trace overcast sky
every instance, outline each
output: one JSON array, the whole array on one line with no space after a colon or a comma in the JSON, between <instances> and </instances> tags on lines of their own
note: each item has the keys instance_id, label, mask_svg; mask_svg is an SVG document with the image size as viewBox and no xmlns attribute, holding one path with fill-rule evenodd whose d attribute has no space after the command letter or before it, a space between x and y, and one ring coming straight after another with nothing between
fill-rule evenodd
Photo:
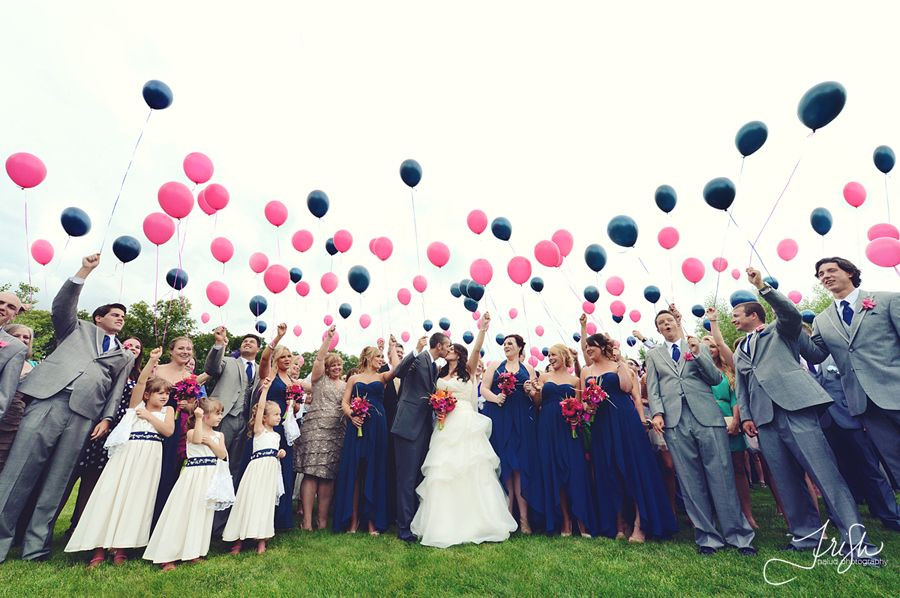
<instances>
[{"instance_id":1,"label":"overcast sky","mask_svg":"<svg viewBox=\"0 0 900 598\"><path fill-rule=\"evenodd\" d=\"M42 308L84 254L98 250L119 184L148 112L140 93L145 80L161 79L174 90L174 105L151 115L115 215L102 261L83 294L82 307L119 299L127 303L171 293L161 277L178 263L175 239L160 248L160 282L154 285L155 249L140 232L144 216L159 209L155 192L166 181L188 182L180 164L189 151L205 152L215 163L214 179L232 193L230 205L213 220L196 208L187 220L183 263L197 320L203 312L240 334L254 325L247 303L257 291L270 297L265 322L303 326L303 335L287 342L298 351L315 348L324 328L323 316L345 301L354 306L351 319L339 322L342 350L356 352L385 331L420 333L422 317L451 319L454 338L475 327L469 314L449 293L449 284L467 276L472 259L486 257L495 271L481 310L499 308L490 334L518 332L544 347L575 331L581 308L572 291L598 281L582 260L586 244L601 243L610 256L598 282L616 274L625 280L624 303L644 314L637 327L650 332L654 307L641 297L646 284L655 284L687 311L717 289L711 260L722 253L732 266L747 267L747 240L702 200L702 188L711 177L730 176L739 186L733 214L742 231L755 237L798 159L799 166L758 248L783 290L812 293L814 262L824 254L841 254L862 266L865 289L897 290L900 278L864 259L865 230L886 219L885 178L872 164L872 151L883 143L900 150L900 85L895 74L898 4L890 2L623 3L575 2L239 2L32 2L7 7L1 28L5 91L0 98L0 157L24 150L40 156L49 170L44 184L23 194L5 175L0 185L4 214L0 227L5 246L0 281L26 280L24 201L28 203L30 239L49 239L57 255L48 267L31 266ZM469 233L464 217L475 207L513 222L512 245L547 283L542 299L563 327L559 329L531 289L520 290L505 274L513 249L489 235ZM849 96L842 115L810 138L795 112L805 90L826 79L842 82ZM415 193L423 265L430 288L404 309L395 298L398 287L409 287L417 269L409 194L397 171L406 157L420 161L425 174ZM291 287L273 298L248 267L248 256L261 250L275 263L300 267L314 291L301 300ZM561 271L536 264L533 245L562 227L572 232L576 245ZM740 125L762 119L769 127L768 143L742 165L733 140ZM605 226L618 213L636 218L640 232L636 248L625 251L609 242ZM93 221L92 233L67 244L59 213L73 204L87 210ZM122 233L141 238L144 252L123 271L108 246ZM325 239L342 227L352 232L355 245L332 262L324 250ZM224 271L209 253L209 242L219 234L233 240L237 252ZM345 273L355 263L369 267L373 284L361 299L348 286ZM320 223L307 212L305 198L313 188L328 192L332 208ZM818 206L829 208L836 224L824 241L809 227L809 213ZM204 289L211 280L223 280L231 289L231 302L221 311L207 303ZM612 323L605 290L594 314L599 325L624 339L634 325ZM274 198L289 206L289 221L277 231L263 218L263 205ZM425 246L436 239L451 246L451 262L440 271L426 261ZM703 259L708 274L696 287L683 279L679 265L687 256ZM678 206L668 217L656 208L652 193L662 183L678 191ZM869 199L856 211L844 202L841 188L852 179L865 185ZM390 236L395 253L384 266L367 250L370 238ZM314 232L315 247L303 255L291 248L290 236L301 227ZM776 257L776 243L789 236L799 242L800 254L788 263ZM677 227L682 241L667 253L655 238L663 225ZM341 284L331 297L320 291L319 277L333 268ZM724 274L719 295L748 286ZM900 188L888 177L896 225ZM375 320L367 332L358 327L358 315L369 312ZM508 319L510 306L522 312L523 294L528 318ZM539 323L547 329L542 340L533 331Z\"/></svg>"}]
</instances>

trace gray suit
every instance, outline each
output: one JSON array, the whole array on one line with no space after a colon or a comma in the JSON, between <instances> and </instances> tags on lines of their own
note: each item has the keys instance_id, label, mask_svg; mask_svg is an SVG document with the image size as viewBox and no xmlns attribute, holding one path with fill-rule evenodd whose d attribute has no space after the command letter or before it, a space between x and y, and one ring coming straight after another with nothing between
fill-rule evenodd
<instances>
[{"instance_id":1,"label":"gray suit","mask_svg":"<svg viewBox=\"0 0 900 598\"><path fill-rule=\"evenodd\" d=\"M661 343L648 352L646 361L648 399L652 416L662 415L665 421L665 439L672 457L684 500L686 510L695 527L695 541L699 546L719 549L727 544L739 548L749 547L754 537L754 532L741 511L735 484L729 442L722 414L709 387L721 383L722 377L705 346L701 346L699 356L687 362L688 346L680 341L681 358L675 363L666 343ZM722 528L722 534L717 530L713 516L714 509Z\"/></svg>"},{"instance_id":2,"label":"gray suit","mask_svg":"<svg viewBox=\"0 0 900 598\"><path fill-rule=\"evenodd\" d=\"M397 518L398 536L403 537L410 537L410 525L418 505L415 489L422 479L421 468L425 458L432 430L432 412L428 400L429 395L434 392L437 376L430 357L427 350L415 355L411 351L396 367L396 376L402 379L399 395L397 411L391 431L395 437L394 441L397 473Z\"/></svg>"},{"instance_id":3,"label":"gray suit","mask_svg":"<svg viewBox=\"0 0 900 598\"><path fill-rule=\"evenodd\" d=\"M844 541L856 545L864 529L861 524L855 501L838 469L832 452L820 427L818 415L833 400L799 361L798 352L803 337L800 312L788 299L772 288L764 287L760 296L771 305L777 318L776 322L742 342L735 354L737 390L741 421L753 420L757 427L760 446L773 475L793 535L792 544L801 548L813 547L820 541L816 531L821 525L818 514L804 481L805 471L820 489Z\"/></svg>"},{"instance_id":4,"label":"gray suit","mask_svg":"<svg viewBox=\"0 0 900 598\"><path fill-rule=\"evenodd\" d=\"M223 433L229 460L229 467L233 479L237 479L239 469L243 456L245 442L250 393L258 380L258 365L253 363L253 381L248 381L244 363L240 358L224 357L225 347L212 346L207 356L204 371L217 382L209 397L219 400L223 405L225 415L217 429Z\"/></svg>"},{"instance_id":5,"label":"gray suit","mask_svg":"<svg viewBox=\"0 0 900 598\"><path fill-rule=\"evenodd\" d=\"M69 280L64 283L53 302L51 315L57 344L56 350L30 373L19 388L29 402L0 480L0 562L5 559L14 537L17 521L29 497L43 476L43 482L38 491L36 504L25 533L22 558L33 559L49 554L54 522L78 458L92 428L101 417L112 420L123 392L135 356L117 342L102 354L104 332L93 323L77 319L77 303L83 285Z\"/></svg>"},{"instance_id":6,"label":"gray suit","mask_svg":"<svg viewBox=\"0 0 900 598\"><path fill-rule=\"evenodd\" d=\"M850 413L860 419L878 448L895 479L900 481L900 388L900 293L880 292L871 293L861 290L854 307L854 315L850 327L846 326L835 303L815 317L811 342L801 347L801 353L810 363L820 363L830 353L842 374L841 380ZM864 298L871 298L876 306L870 310L863 309Z\"/></svg>"},{"instance_id":7,"label":"gray suit","mask_svg":"<svg viewBox=\"0 0 900 598\"><path fill-rule=\"evenodd\" d=\"M13 336L0 329L0 351L0 420L2 420L14 396L18 386L22 369L27 353L27 347Z\"/></svg>"}]
</instances>

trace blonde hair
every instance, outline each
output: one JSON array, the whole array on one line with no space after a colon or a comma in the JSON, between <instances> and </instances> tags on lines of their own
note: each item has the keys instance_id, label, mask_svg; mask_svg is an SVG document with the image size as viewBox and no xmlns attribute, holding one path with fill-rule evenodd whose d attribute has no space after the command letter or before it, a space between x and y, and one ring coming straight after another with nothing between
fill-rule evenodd
<instances>
[{"instance_id":1,"label":"blonde hair","mask_svg":"<svg viewBox=\"0 0 900 598\"><path fill-rule=\"evenodd\" d=\"M290 354L288 355L293 355L290 349L286 346L282 345L278 345L274 350L271 359L272 363L276 363L279 358L285 353Z\"/></svg>"},{"instance_id":2,"label":"blonde hair","mask_svg":"<svg viewBox=\"0 0 900 598\"><path fill-rule=\"evenodd\" d=\"M561 343L558 343L551 346L548 352L551 351L557 351L561 355L564 362L564 366L567 368L572 366L573 364L572 356L567 346Z\"/></svg>"},{"instance_id":3,"label":"blonde hair","mask_svg":"<svg viewBox=\"0 0 900 598\"><path fill-rule=\"evenodd\" d=\"M338 363L343 363L343 360L339 354L332 352L327 355L324 361L324 365L326 370L330 368L334 365Z\"/></svg>"},{"instance_id":4,"label":"blonde hair","mask_svg":"<svg viewBox=\"0 0 900 598\"><path fill-rule=\"evenodd\" d=\"M724 376L733 391L735 388L735 371L721 359L721 351L719 350L714 338L710 335L705 335L701 340L706 342L708 338L717 349L717 353L715 357L712 357L713 361L716 366Z\"/></svg>"},{"instance_id":5,"label":"blonde hair","mask_svg":"<svg viewBox=\"0 0 900 598\"><path fill-rule=\"evenodd\" d=\"M224 406L218 399L212 398L201 398L198 403L198 407L202 409L205 416L213 413L224 413ZM192 412L188 418L187 427L188 430L192 430L196 425L196 415Z\"/></svg>"},{"instance_id":6,"label":"blonde hair","mask_svg":"<svg viewBox=\"0 0 900 598\"><path fill-rule=\"evenodd\" d=\"M366 370L372 362L376 358L381 354L376 346L366 346L359 355L358 371L362 372Z\"/></svg>"},{"instance_id":7,"label":"blonde hair","mask_svg":"<svg viewBox=\"0 0 900 598\"><path fill-rule=\"evenodd\" d=\"M249 419L247 436L251 439L254 435L254 424L259 403L255 403L251 410ZM264 417L272 413L276 409L280 411L280 406L276 402L269 400L265 401L264 413Z\"/></svg>"}]
</instances>

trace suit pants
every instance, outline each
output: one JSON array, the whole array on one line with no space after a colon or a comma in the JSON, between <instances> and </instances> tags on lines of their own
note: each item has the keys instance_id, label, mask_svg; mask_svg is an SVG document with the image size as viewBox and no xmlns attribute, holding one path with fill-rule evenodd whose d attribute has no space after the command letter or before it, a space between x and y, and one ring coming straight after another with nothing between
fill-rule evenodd
<instances>
[{"instance_id":1,"label":"suit pants","mask_svg":"<svg viewBox=\"0 0 900 598\"><path fill-rule=\"evenodd\" d=\"M695 527L695 541L700 547L723 548L726 544L738 548L749 547L755 534L741 510L734 477L732 460L726 427L710 427L700 424L690 410L687 401L683 400L681 418L677 426L665 429L665 439L672 457L687 512ZM718 517L723 533L716 528L713 511Z\"/></svg>"},{"instance_id":2,"label":"suit pants","mask_svg":"<svg viewBox=\"0 0 900 598\"><path fill-rule=\"evenodd\" d=\"M884 410L869 399L866 411L858 417L877 448L884 462L885 466L895 483L900 484L900 410Z\"/></svg>"},{"instance_id":3,"label":"suit pants","mask_svg":"<svg viewBox=\"0 0 900 598\"><path fill-rule=\"evenodd\" d=\"M423 479L421 468L427 452L432 429L430 424L423 424L416 439L410 440L394 435L394 444L396 465L397 493L397 520L398 536L410 535L410 525L418 507L418 500L416 489Z\"/></svg>"},{"instance_id":4,"label":"suit pants","mask_svg":"<svg viewBox=\"0 0 900 598\"><path fill-rule=\"evenodd\" d=\"M34 559L49 554L54 524L60 504L64 498L80 454L94 424L91 420L75 413L69 409L69 391L62 391L50 398L41 400L33 399L27 408L4 469L0 475L0 562L5 560L15 535L17 521L28 499L43 476L43 484L36 492L37 502L26 528L22 553L22 559Z\"/></svg>"}]
</instances>

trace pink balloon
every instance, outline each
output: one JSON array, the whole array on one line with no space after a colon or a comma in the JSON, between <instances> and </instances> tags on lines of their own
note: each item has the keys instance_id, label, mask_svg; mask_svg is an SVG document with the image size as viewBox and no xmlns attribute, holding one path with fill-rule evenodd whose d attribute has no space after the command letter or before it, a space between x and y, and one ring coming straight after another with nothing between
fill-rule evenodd
<instances>
[{"instance_id":1,"label":"pink balloon","mask_svg":"<svg viewBox=\"0 0 900 598\"><path fill-rule=\"evenodd\" d=\"M538 366L538 361L536 357L532 355L528 358L528 362L533 368Z\"/></svg>"},{"instance_id":2,"label":"pink balloon","mask_svg":"<svg viewBox=\"0 0 900 598\"><path fill-rule=\"evenodd\" d=\"M209 205L205 198L205 188L198 193L197 200L197 204L204 213L208 215L212 215L216 213L216 210Z\"/></svg>"},{"instance_id":3,"label":"pink balloon","mask_svg":"<svg viewBox=\"0 0 900 598\"><path fill-rule=\"evenodd\" d=\"M640 321L641 317L641 312L638 310L632 310L629 314L629 318L630 318L632 322L636 323Z\"/></svg>"},{"instance_id":4,"label":"pink balloon","mask_svg":"<svg viewBox=\"0 0 900 598\"><path fill-rule=\"evenodd\" d=\"M472 313L472 319L477 322L478 321L479 321L481 317L481 313L478 311L476 311Z\"/></svg>"},{"instance_id":5,"label":"pink balloon","mask_svg":"<svg viewBox=\"0 0 900 598\"><path fill-rule=\"evenodd\" d=\"M870 227L867 233L868 239L871 241L880 238L887 237L895 239L900 239L900 232L897 227L889 223L879 223Z\"/></svg>"},{"instance_id":6,"label":"pink balloon","mask_svg":"<svg viewBox=\"0 0 900 598\"><path fill-rule=\"evenodd\" d=\"M429 244L426 251L429 261L438 268L441 268L448 263L450 256L450 249L442 242L436 241Z\"/></svg>"},{"instance_id":7,"label":"pink balloon","mask_svg":"<svg viewBox=\"0 0 900 598\"><path fill-rule=\"evenodd\" d=\"M416 275L413 279L412 283L415 290L420 293L424 293L427 288L427 281L425 277L421 275Z\"/></svg>"},{"instance_id":8,"label":"pink balloon","mask_svg":"<svg viewBox=\"0 0 900 598\"><path fill-rule=\"evenodd\" d=\"M777 253L780 258L785 261L789 261L796 257L799 248L797 242L792 239L784 239L777 244Z\"/></svg>"},{"instance_id":9,"label":"pink balloon","mask_svg":"<svg viewBox=\"0 0 900 598\"><path fill-rule=\"evenodd\" d=\"M616 276L612 276L605 282L606 289L610 294L616 296L620 296L624 290L624 281L620 277Z\"/></svg>"},{"instance_id":10,"label":"pink balloon","mask_svg":"<svg viewBox=\"0 0 900 598\"><path fill-rule=\"evenodd\" d=\"M230 293L228 287L222 282L218 281L214 281L207 284L206 293L209 302L218 307L222 307L228 301Z\"/></svg>"},{"instance_id":11,"label":"pink balloon","mask_svg":"<svg viewBox=\"0 0 900 598\"><path fill-rule=\"evenodd\" d=\"M218 211L224 209L228 204L230 197L229 193L225 187L219 184L214 183L207 186L204 190L204 196L206 201L210 207Z\"/></svg>"},{"instance_id":12,"label":"pink balloon","mask_svg":"<svg viewBox=\"0 0 900 598\"><path fill-rule=\"evenodd\" d=\"M378 258L382 261L389 259L393 251L393 245L390 239L386 237L380 237L373 243L373 251Z\"/></svg>"},{"instance_id":13,"label":"pink balloon","mask_svg":"<svg viewBox=\"0 0 900 598\"><path fill-rule=\"evenodd\" d=\"M293 328L293 334L298 337L302 335L302 329L300 325L295 325ZM302 356L300 356L300 364L302 368L303 361L304 361Z\"/></svg>"},{"instance_id":14,"label":"pink balloon","mask_svg":"<svg viewBox=\"0 0 900 598\"><path fill-rule=\"evenodd\" d=\"M163 210L170 216L177 219L181 219L185 217L192 211L194 203L194 198L189 188L181 182L167 182L160 187L158 191L158 201Z\"/></svg>"},{"instance_id":15,"label":"pink balloon","mask_svg":"<svg viewBox=\"0 0 900 598\"><path fill-rule=\"evenodd\" d=\"M286 206L281 201L273 200L267 203L264 209L265 218L275 227L279 227L284 224L288 216L288 211Z\"/></svg>"},{"instance_id":16,"label":"pink balloon","mask_svg":"<svg viewBox=\"0 0 900 598\"><path fill-rule=\"evenodd\" d=\"M186 176L193 182L197 184L202 184L211 179L214 171L214 167L212 162L204 153L194 152L189 154L184 158L183 167Z\"/></svg>"},{"instance_id":17,"label":"pink balloon","mask_svg":"<svg viewBox=\"0 0 900 598\"><path fill-rule=\"evenodd\" d=\"M205 324L209 322L210 320L210 315L205 312L201 314L201 322Z\"/></svg>"},{"instance_id":18,"label":"pink balloon","mask_svg":"<svg viewBox=\"0 0 900 598\"><path fill-rule=\"evenodd\" d=\"M299 366L301 367L305 364L305 360L303 356L302 355L298 355L297 357ZM299 326L295 326L294 330L295 330L295 333L298 337L302 332L302 328L301 330ZM300 330L300 333L296 332L298 330Z\"/></svg>"},{"instance_id":19,"label":"pink balloon","mask_svg":"<svg viewBox=\"0 0 900 598\"><path fill-rule=\"evenodd\" d=\"M411 293L408 289L404 288L400 288L397 293L397 298L399 302L403 305L408 305L411 300Z\"/></svg>"},{"instance_id":20,"label":"pink balloon","mask_svg":"<svg viewBox=\"0 0 900 598\"><path fill-rule=\"evenodd\" d=\"M682 273L687 280L695 284L701 280L705 273L705 267L699 259L695 258L686 258L682 264Z\"/></svg>"},{"instance_id":21,"label":"pink balloon","mask_svg":"<svg viewBox=\"0 0 900 598\"><path fill-rule=\"evenodd\" d=\"M305 281L300 280L296 285L295 289L298 295L305 298L309 294L310 290L310 285Z\"/></svg>"},{"instance_id":22,"label":"pink balloon","mask_svg":"<svg viewBox=\"0 0 900 598\"><path fill-rule=\"evenodd\" d=\"M530 261L526 258L521 256L514 256L509 262L507 268L507 272L510 279L515 283L520 285L526 283L531 276L532 270Z\"/></svg>"},{"instance_id":23,"label":"pink balloon","mask_svg":"<svg viewBox=\"0 0 900 598\"><path fill-rule=\"evenodd\" d=\"M233 258L234 250L234 246L227 238L221 237L215 237L211 243L210 249L213 256L216 260L224 264Z\"/></svg>"},{"instance_id":24,"label":"pink balloon","mask_svg":"<svg viewBox=\"0 0 900 598\"><path fill-rule=\"evenodd\" d=\"M535 245L534 254L537 261L543 265L549 267L556 267L559 265L561 258L561 254L558 246L553 241L542 240Z\"/></svg>"},{"instance_id":25,"label":"pink balloon","mask_svg":"<svg viewBox=\"0 0 900 598\"><path fill-rule=\"evenodd\" d=\"M586 326L586 331L588 335L592 335L597 333L597 327L595 323L593 322L588 322Z\"/></svg>"},{"instance_id":26,"label":"pink balloon","mask_svg":"<svg viewBox=\"0 0 900 598\"><path fill-rule=\"evenodd\" d=\"M480 257L472 262L469 272L472 279L477 283L483 285L487 285L492 280L493 272L492 267L489 261Z\"/></svg>"},{"instance_id":27,"label":"pink balloon","mask_svg":"<svg viewBox=\"0 0 900 598\"><path fill-rule=\"evenodd\" d=\"M305 252L313 245L313 236L311 232L302 228L294 233L291 241L294 248L300 252Z\"/></svg>"},{"instance_id":28,"label":"pink balloon","mask_svg":"<svg viewBox=\"0 0 900 598\"><path fill-rule=\"evenodd\" d=\"M339 341L339 335L337 331L335 331L328 349L332 351L335 349ZM322 339L324 340L327 335L327 331L323 332ZM330 324L327 325L330 326Z\"/></svg>"},{"instance_id":29,"label":"pink balloon","mask_svg":"<svg viewBox=\"0 0 900 598\"><path fill-rule=\"evenodd\" d=\"M610 310L612 314L619 317L624 316L626 310L626 306L623 302L619 300L614 300L610 305Z\"/></svg>"},{"instance_id":30,"label":"pink balloon","mask_svg":"<svg viewBox=\"0 0 900 598\"><path fill-rule=\"evenodd\" d=\"M564 229L555 231L551 238L554 244L556 244L562 257L567 257L570 253L574 244L574 239L570 232Z\"/></svg>"},{"instance_id":31,"label":"pink balloon","mask_svg":"<svg viewBox=\"0 0 900 598\"><path fill-rule=\"evenodd\" d=\"M401 334L401 340L404 342L408 342L410 339L410 333L407 331L403 331Z\"/></svg>"},{"instance_id":32,"label":"pink balloon","mask_svg":"<svg viewBox=\"0 0 900 598\"><path fill-rule=\"evenodd\" d=\"M362 314L359 319L359 323L362 329L367 329L371 323L371 317L367 314Z\"/></svg>"},{"instance_id":33,"label":"pink balloon","mask_svg":"<svg viewBox=\"0 0 900 598\"><path fill-rule=\"evenodd\" d=\"M31 254L35 261L39 263L40 265L45 266L53 259L54 254L54 250L51 244L45 240L35 240L31 246Z\"/></svg>"},{"instance_id":34,"label":"pink balloon","mask_svg":"<svg viewBox=\"0 0 900 598\"><path fill-rule=\"evenodd\" d=\"M265 272L263 277L266 287L273 293L277 294L285 290L290 283L290 274L287 268L279 264L275 264L270 266Z\"/></svg>"},{"instance_id":35,"label":"pink balloon","mask_svg":"<svg viewBox=\"0 0 900 598\"><path fill-rule=\"evenodd\" d=\"M734 280L738 280L740 277L740 271L736 268L731 270L731 275Z\"/></svg>"},{"instance_id":36,"label":"pink balloon","mask_svg":"<svg viewBox=\"0 0 900 598\"><path fill-rule=\"evenodd\" d=\"M788 298L795 304L799 304L802 300L802 295L799 291L793 290L788 293Z\"/></svg>"},{"instance_id":37,"label":"pink balloon","mask_svg":"<svg viewBox=\"0 0 900 598\"><path fill-rule=\"evenodd\" d=\"M588 301L584 301L582 305L582 310L587 314L593 314L596 308L595 304Z\"/></svg>"},{"instance_id":38,"label":"pink balloon","mask_svg":"<svg viewBox=\"0 0 900 598\"><path fill-rule=\"evenodd\" d=\"M509 315L510 319L514 319L517 317L518 313L517 309L512 307L509 311Z\"/></svg>"},{"instance_id":39,"label":"pink balloon","mask_svg":"<svg viewBox=\"0 0 900 598\"><path fill-rule=\"evenodd\" d=\"M536 356L540 354L540 349L539 349L536 347L532 346L530 349L530 354L533 356L538 357Z\"/></svg>"},{"instance_id":40,"label":"pink balloon","mask_svg":"<svg viewBox=\"0 0 900 598\"><path fill-rule=\"evenodd\" d=\"M322 289L326 294L330 294L337 288L338 284L338 279L336 275L332 272L328 272L323 274L321 278L320 283Z\"/></svg>"},{"instance_id":41,"label":"pink balloon","mask_svg":"<svg viewBox=\"0 0 900 598\"><path fill-rule=\"evenodd\" d=\"M165 213L155 212L148 215L143 222L143 230L145 235L152 244L161 245L167 242L174 235L175 229L175 224Z\"/></svg>"},{"instance_id":42,"label":"pink balloon","mask_svg":"<svg viewBox=\"0 0 900 598\"><path fill-rule=\"evenodd\" d=\"M333 322L333 317L330 315L325 315L323 320L325 325L327 326L331 326Z\"/></svg>"},{"instance_id":43,"label":"pink balloon","mask_svg":"<svg viewBox=\"0 0 900 598\"><path fill-rule=\"evenodd\" d=\"M375 255L374 245L377 240L377 238L372 238L369 242L369 251Z\"/></svg>"},{"instance_id":44,"label":"pink balloon","mask_svg":"<svg viewBox=\"0 0 900 598\"><path fill-rule=\"evenodd\" d=\"M6 170L9 177L15 184L24 189L28 188L32 188L38 185L45 179L47 172L46 166L38 157L28 153L23 152L10 155L6 161Z\"/></svg>"},{"instance_id":45,"label":"pink balloon","mask_svg":"<svg viewBox=\"0 0 900 598\"><path fill-rule=\"evenodd\" d=\"M855 182L848 182L843 189L843 194L845 201L853 207L857 208L863 204L866 198L866 191L862 184Z\"/></svg>"},{"instance_id":46,"label":"pink balloon","mask_svg":"<svg viewBox=\"0 0 900 598\"><path fill-rule=\"evenodd\" d=\"M477 209L470 212L467 217L467 225L472 232L476 234L481 234L486 229L488 221L486 214L482 211Z\"/></svg>"},{"instance_id":47,"label":"pink balloon","mask_svg":"<svg viewBox=\"0 0 900 598\"><path fill-rule=\"evenodd\" d=\"M333 237L333 240L335 247L339 252L344 253L350 249L353 242L352 234L348 230L341 229L336 232Z\"/></svg>"},{"instance_id":48,"label":"pink balloon","mask_svg":"<svg viewBox=\"0 0 900 598\"><path fill-rule=\"evenodd\" d=\"M881 237L870 241L866 248L866 256L873 264L883 267L895 267L900 265L900 240L889 237Z\"/></svg>"},{"instance_id":49,"label":"pink balloon","mask_svg":"<svg viewBox=\"0 0 900 598\"><path fill-rule=\"evenodd\" d=\"M718 257L713 259L712 266L715 271L720 273L724 271L728 266L728 261L723 257Z\"/></svg>"},{"instance_id":50,"label":"pink balloon","mask_svg":"<svg viewBox=\"0 0 900 598\"><path fill-rule=\"evenodd\" d=\"M269 261L266 255L260 252L251 253L249 260L249 265L252 271L258 274L266 270L269 264Z\"/></svg>"},{"instance_id":51,"label":"pink balloon","mask_svg":"<svg viewBox=\"0 0 900 598\"><path fill-rule=\"evenodd\" d=\"M658 242L661 247L667 250L671 249L676 246L680 238L678 231L673 227L663 227L658 234Z\"/></svg>"},{"instance_id":52,"label":"pink balloon","mask_svg":"<svg viewBox=\"0 0 900 598\"><path fill-rule=\"evenodd\" d=\"M536 335L540 337L544 335L544 330L543 326L539 325L535 327L535 331Z\"/></svg>"}]
</instances>

